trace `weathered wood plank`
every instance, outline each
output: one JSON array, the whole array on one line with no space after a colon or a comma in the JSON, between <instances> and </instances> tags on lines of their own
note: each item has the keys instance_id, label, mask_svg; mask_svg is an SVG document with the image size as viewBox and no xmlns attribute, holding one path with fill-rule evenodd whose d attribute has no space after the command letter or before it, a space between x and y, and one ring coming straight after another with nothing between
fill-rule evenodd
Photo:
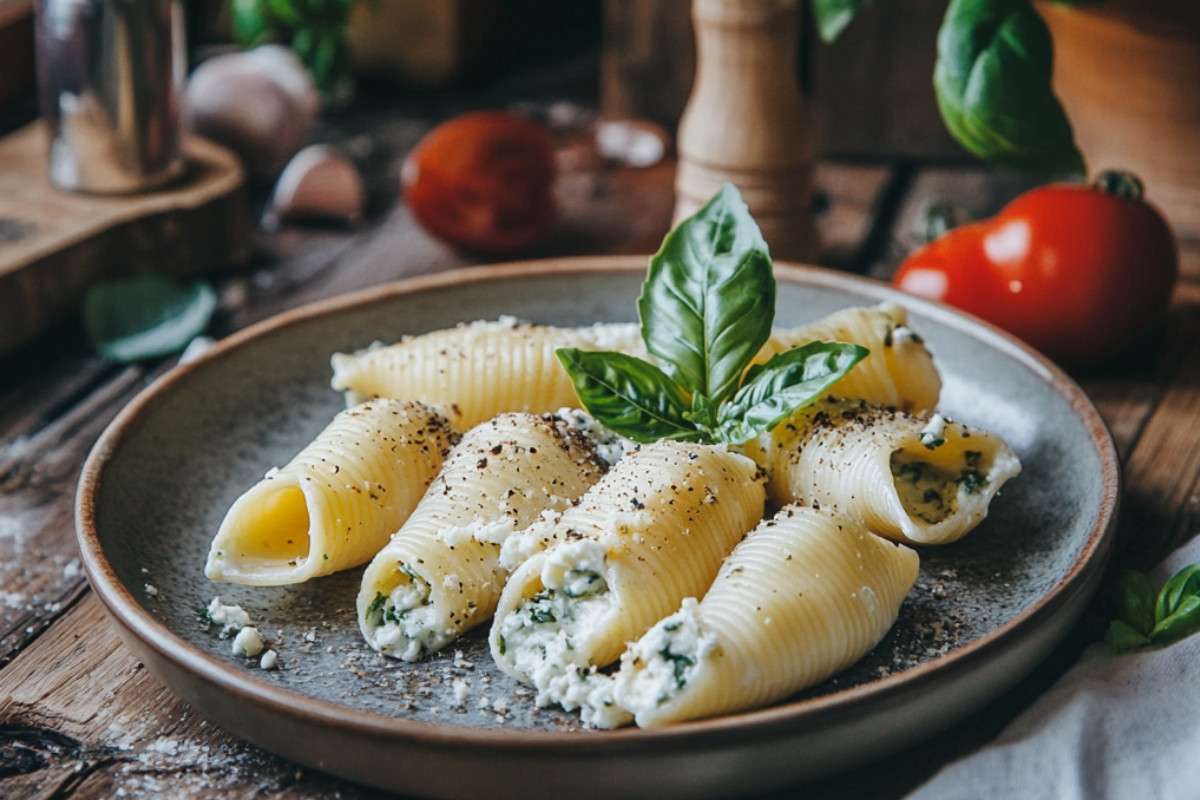
<instances>
[{"instance_id":1,"label":"weathered wood plank","mask_svg":"<svg viewBox=\"0 0 1200 800\"><path fill-rule=\"evenodd\" d=\"M13 754L0 765L0 796L87 799L148 796L161 793L172 798L275 798L340 796L349 800L373 798L381 795L299 767L235 738L202 718L149 674L122 644L90 591L56 625L0 673L0 754Z\"/></svg>"},{"instance_id":2,"label":"weathered wood plank","mask_svg":"<svg viewBox=\"0 0 1200 800\"><path fill-rule=\"evenodd\" d=\"M1151 410L1141 409L1144 421L1138 430L1136 441L1125 461L1126 496L1119 529L1120 556L1127 566L1145 568L1155 564L1170 552L1200 534L1200 424L1195 424L1200 418L1200 285L1185 282L1177 293L1170 326L1169 340L1178 343L1178 348L1172 348L1173 371L1160 377L1165 388L1153 402Z\"/></svg>"},{"instance_id":3,"label":"weathered wood plank","mask_svg":"<svg viewBox=\"0 0 1200 800\"><path fill-rule=\"evenodd\" d=\"M0 666L4 665L53 623L84 589L85 583L75 549L73 506L79 468L96 438L118 410L146 384L146 371L131 366L96 388L84 401L64 410L61 416L27 437L0 445L0 588Z\"/></svg>"}]
</instances>

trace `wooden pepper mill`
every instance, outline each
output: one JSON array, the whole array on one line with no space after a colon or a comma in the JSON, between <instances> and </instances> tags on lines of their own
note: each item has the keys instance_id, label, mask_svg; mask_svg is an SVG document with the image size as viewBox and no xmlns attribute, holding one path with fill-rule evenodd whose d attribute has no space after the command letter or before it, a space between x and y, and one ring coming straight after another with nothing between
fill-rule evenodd
<instances>
[{"instance_id":1,"label":"wooden pepper mill","mask_svg":"<svg viewBox=\"0 0 1200 800\"><path fill-rule=\"evenodd\" d=\"M697 43L696 80L679 126L675 224L694 213L727 181L737 185L761 229L775 259L812 261L818 248L812 209L814 157L810 117L795 73L800 20L797 0L693 0L692 11Z\"/></svg>"}]
</instances>

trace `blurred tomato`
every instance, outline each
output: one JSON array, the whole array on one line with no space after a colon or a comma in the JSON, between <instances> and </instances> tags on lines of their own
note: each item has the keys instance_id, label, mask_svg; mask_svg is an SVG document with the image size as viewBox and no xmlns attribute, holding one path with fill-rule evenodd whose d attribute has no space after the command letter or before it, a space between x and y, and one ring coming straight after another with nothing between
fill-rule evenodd
<instances>
[{"instance_id":1,"label":"blurred tomato","mask_svg":"<svg viewBox=\"0 0 1200 800\"><path fill-rule=\"evenodd\" d=\"M405 162L401 175L407 204L421 225L438 237L463 250L491 255L502 255L525 248L541 237L553 226L556 216L553 194L555 171L553 145L545 128L525 118L504 112L480 111L459 116L436 127L416 146Z\"/></svg>"},{"instance_id":2,"label":"blurred tomato","mask_svg":"<svg viewBox=\"0 0 1200 800\"><path fill-rule=\"evenodd\" d=\"M907 256L893 279L897 287L914 294L943 301L997 324L1063 364L1091 364L1123 352L1164 319L1178 272L1177 250L1172 234L1160 214L1143 200L1141 183L1127 173L1102 173L1095 185L1055 184L1039 187L1018 197L992 219L958 227Z\"/></svg>"}]
</instances>

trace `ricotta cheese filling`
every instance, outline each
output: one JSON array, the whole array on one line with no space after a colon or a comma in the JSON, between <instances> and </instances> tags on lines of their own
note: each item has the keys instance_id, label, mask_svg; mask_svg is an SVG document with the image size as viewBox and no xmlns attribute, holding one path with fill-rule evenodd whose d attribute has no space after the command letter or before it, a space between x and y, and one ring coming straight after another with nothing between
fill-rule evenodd
<instances>
[{"instance_id":1,"label":"ricotta cheese filling","mask_svg":"<svg viewBox=\"0 0 1200 800\"><path fill-rule=\"evenodd\" d=\"M656 624L623 655L621 669L615 679L615 698L617 703L635 714L669 702L687 687L706 658L715 651L717 643L715 635L704 632L700 618L698 601L694 598L686 598L679 611Z\"/></svg>"},{"instance_id":2,"label":"ricotta cheese filling","mask_svg":"<svg viewBox=\"0 0 1200 800\"><path fill-rule=\"evenodd\" d=\"M439 614L430 597L431 588L428 582L414 571L401 564L400 569L409 579L401 582L386 595L378 592L366 612L367 638L375 649L406 661L415 661L445 645L455 637L456 630L439 626Z\"/></svg>"},{"instance_id":3,"label":"ricotta cheese filling","mask_svg":"<svg viewBox=\"0 0 1200 800\"><path fill-rule=\"evenodd\" d=\"M957 511L959 492L972 496L989 482L981 470L982 452L965 450L960 468L947 468L932 463L921 456L904 450L897 450L891 454L890 466L897 495L909 516L931 524L938 524Z\"/></svg>"},{"instance_id":4,"label":"ricotta cheese filling","mask_svg":"<svg viewBox=\"0 0 1200 800\"><path fill-rule=\"evenodd\" d=\"M542 588L498 621L500 654L511 659L511 665L537 690L536 701L542 707L556 702L568 711L583 708L584 723L604 722L608 728L629 720L629 715L617 707L612 697L612 680L592 664L587 639L614 611L615 600L603 575L606 548L601 542L586 539L562 544L551 550L541 573Z\"/></svg>"},{"instance_id":5,"label":"ricotta cheese filling","mask_svg":"<svg viewBox=\"0 0 1200 800\"><path fill-rule=\"evenodd\" d=\"M609 429L583 410L571 408L562 408L555 412L555 416L579 430L592 445L598 457L610 467L614 465L624 456L638 448L638 444Z\"/></svg>"}]
</instances>

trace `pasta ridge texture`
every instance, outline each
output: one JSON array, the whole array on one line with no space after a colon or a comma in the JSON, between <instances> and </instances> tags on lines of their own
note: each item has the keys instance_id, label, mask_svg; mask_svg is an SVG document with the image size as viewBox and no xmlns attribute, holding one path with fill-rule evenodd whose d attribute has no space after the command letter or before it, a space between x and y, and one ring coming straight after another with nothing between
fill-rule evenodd
<instances>
[{"instance_id":1,"label":"pasta ridge texture","mask_svg":"<svg viewBox=\"0 0 1200 800\"><path fill-rule=\"evenodd\" d=\"M614 681L614 701L634 715L638 726L649 727L760 707L789 696L849 666L873 648L893 625L905 596L916 581L919 564L915 551L875 536L853 520L805 507L788 507L750 532L731 554L702 601L686 600L680 611L661 621L626 652Z\"/></svg>"},{"instance_id":2,"label":"pasta ridge texture","mask_svg":"<svg viewBox=\"0 0 1200 800\"><path fill-rule=\"evenodd\" d=\"M599 479L603 471L590 445L579 432L553 417L510 412L469 429L448 456L439 473L406 522L375 557L365 572L357 600L358 624L368 643L378 650L412 661L444 646L474 626L491 619L508 573L498 565L501 541L529 525L547 511L563 511Z\"/></svg>"},{"instance_id":3,"label":"pasta ridge texture","mask_svg":"<svg viewBox=\"0 0 1200 800\"><path fill-rule=\"evenodd\" d=\"M557 702L569 709L584 705L586 697L604 686L594 670L618 659L626 644L678 606L683 597L704 592L726 556L743 535L761 519L765 496L753 462L722 447L659 441L625 456L577 505L566 511L546 537L551 547L534 555L513 573L502 594L490 638L493 657L502 671L539 689L539 704Z\"/></svg>"},{"instance_id":4,"label":"pasta ridge texture","mask_svg":"<svg viewBox=\"0 0 1200 800\"><path fill-rule=\"evenodd\" d=\"M870 353L829 390L836 396L864 400L875 405L894 408L920 415L931 413L937 405L941 387L941 379L931 354L921 338L910 328L907 310L898 304L886 302L870 307L853 307L840 310L805 326L775 331L763 353L764 358L813 341L837 341L859 344L869 349Z\"/></svg>"},{"instance_id":5,"label":"pasta ridge texture","mask_svg":"<svg viewBox=\"0 0 1200 800\"><path fill-rule=\"evenodd\" d=\"M370 559L409 515L435 475L457 434L443 416L421 403L378 399L339 413L322 432L284 467L273 470L235 501L227 513L211 545L205 571L209 578L253 585L289 585L361 564Z\"/></svg>"},{"instance_id":6,"label":"pasta ridge texture","mask_svg":"<svg viewBox=\"0 0 1200 800\"><path fill-rule=\"evenodd\" d=\"M350 401L377 396L416 400L447 407L455 423L465 429L505 412L551 413L560 408L580 405L571 380L555 355L556 348L615 349L627 352L641 351L640 334L635 324L615 324L585 328L562 328L523 323L509 316L493 321L480 321L409 337L389 346L377 345L352 354L336 353L331 357L333 389L347 391Z\"/></svg>"},{"instance_id":7,"label":"pasta ridge texture","mask_svg":"<svg viewBox=\"0 0 1200 800\"><path fill-rule=\"evenodd\" d=\"M935 415L929 420L860 402L827 399L806 409L762 439L750 444L746 451L768 471L768 494L777 504L798 503L826 507L861 519L872 533L913 544L945 544L962 538L986 517L990 503L1006 481L1020 473L1020 460L1000 436Z\"/></svg>"}]
</instances>

